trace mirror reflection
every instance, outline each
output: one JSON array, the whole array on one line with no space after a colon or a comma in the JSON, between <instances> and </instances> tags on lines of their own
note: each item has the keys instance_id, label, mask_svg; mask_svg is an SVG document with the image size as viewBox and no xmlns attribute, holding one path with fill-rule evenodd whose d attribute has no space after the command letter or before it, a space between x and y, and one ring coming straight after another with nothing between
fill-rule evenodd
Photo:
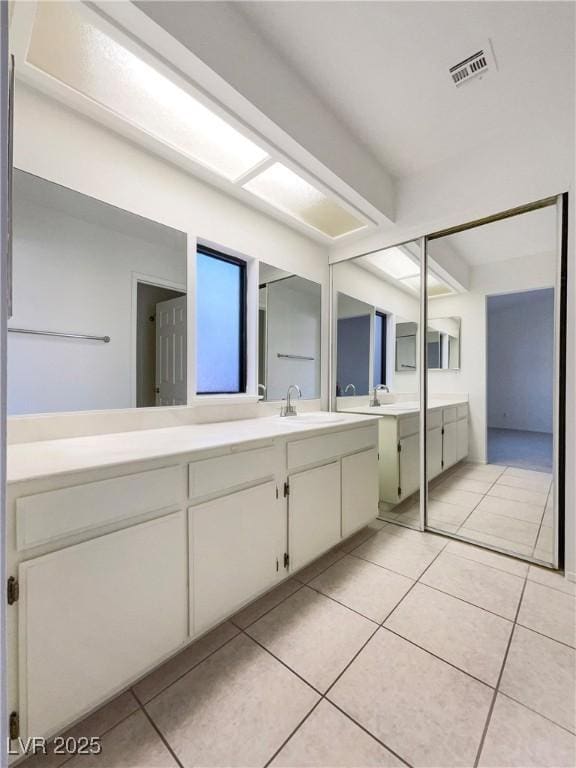
<instances>
[{"instance_id":1,"label":"mirror reflection","mask_svg":"<svg viewBox=\"0 0 576 768\"><path fill-rule=\"evenodd\" d=\"M430 319L427 331L427 342L428 368L442 370L458 370L460 366L460 318L456 317ZM412 371L416 370L417 338L417 324L412 322L404 322L399 320L396 324L396 354L395 359L397 372Z\"/></svg>"},{"instance_id":2,"label":"mirror reflection","mask_svg":"<svg viewBox=\"0 0 576 768\"><path fill-rule=\"evenodd\" d=\"M320 375L321 371L321 286L314 282L264 263L259 264L258 354L258 391L261 400L276 401L285 398L289 384L296 384L300 389L302 399L318 399L321 393Z\"/></svg>"},{"instance_id":3,"label":"mirror reflection","mask_svg":"<svg viewBox=\"0 0 576 768\"><path fill-rule=\"evenodd\" d=\"M415 242L333 265L336 349L335 370L336 409L357 413L364 413L379 417L379 493L381 518L413 527L419 527L419 417L420 399L418 374L419 282L419 249Z\"/></svg>"},{"instance_id":4,"label":"mirror reflection","mask_svg":"<svg viewBox=\"0 0 576 768\"><path fill-rule=\"evenodd\" d=\"M18 414L187 404L186 356L187 336L186 258L188 238L182 233L16 169L14 173L13 296L13 316L9 323L8 346L8 414Z\"/></svg>"},{"instance_id":5,"label":"mirror reflection","mask_svg":"<svg viewBox=\"0 0 576 768\"><path fill-rule=\"evenodd\" d=\"M444 261L462 281L456 295L430 299L428 309L429 319L428 344L429 369L428 386L430 400L442 391L446 406L441 410L443 431L439 431L433 448L429 439L429 487L428 526L478 544L549 564L553 563L556 536L553 474L554 462L554 366L556 298L555 289L558 244L555 206L549 206L430 240L429 249L430 264ZM458 372L438 374L434 369L444 360ZM468 329L457 344L458 317L462 317Z\"/></svg>"}]
</instances>

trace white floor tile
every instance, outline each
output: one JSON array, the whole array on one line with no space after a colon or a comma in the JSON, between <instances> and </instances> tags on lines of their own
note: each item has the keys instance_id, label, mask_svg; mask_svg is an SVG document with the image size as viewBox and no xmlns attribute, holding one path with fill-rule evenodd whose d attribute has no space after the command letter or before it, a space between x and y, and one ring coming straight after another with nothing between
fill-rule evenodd
<instances>
[{"instance_id":1,"label":"white floor tile","mask_svg":"<svg viewBox=\"0 0 576 768\"><path fill-rule=\"evenodd\" d=\"M169 751L148 719L142 711L138 711L106 733L101 739L102 753L90 755L79 754L65 764L71 768L102 766L108 768L177 768L178 764Z\"/></svg>"},{"instance_id":2,"label":"white floor tile","mask_svg":"<svg viewBox=\"0 0 576 768\"><path fill-rule=\"evenodd\" d=\"M536 566L530 566L528 575L528 579L546 586L553 588L571 595L576 596L576 583L568 580L563 573Z\"/></svg>"},{"instance_id":3,"label":"white floor tile","mask_svg":"<svg viewBox=\"0 0 576 768\"><path fill-rule=\"evenodd\" d=\"M400 575L367 561L352 556L348 556L336 563L311 582L309 586L332 598L372 620L380 624L402 598L414 583L411 579Z\"/></svg>"},{"instance_id":4,"label":"white floor tile","mask_svg":"<svg viewBox=\"0 0 576 768\"><path fill-rule=\"evenodd\" d=\"M539 525L544 513L544 507L537 505L533 505L511 499L507 499L491 496L485 496L476 511L483 511L529 523Z\"/></svg>"},{"instance_id":5,"label":"white floor tile","mask_svg":"<svg viewBox=\"0 0 576 768\"><path fill-rule=\"evenodd\" d=\"M556 723L576 733L576 650L522 627L516 627L507 659L500 687L501 691Z\"/></svg>"},{"instance_id":6,"label":"white floor tile","mask_svg":"<svg viewBox=\"0 0 576 768\"><path fill-rule=\"evenodd\" d=\"M296 593L248 628L246 632L297 673L319 690L324 691L328 688L374 631L377 625L334 601L306 587Z\"/></svg>"},{"instance_id":7,"label":"white floor tile","mask_svg":"<svg viewBox=\"0 0 576 768\"><path fill-rule=\"evenodd\" d=\"M464 490L450 488L444 490L442 486L438 486L438 488L432 489L429 494L430 498L440 501L456 505L469 513L477 507L484 497L482 494Z\"/></svg>"},{"instance_id":8,"label":"white floor tile","mask_svg":"<svg viewBox=\"0 0 576 768\"><path fill-rule=\"evenodd\" d=\"M547 492L539 492L518 487L514 487L496 482L488 492L488 496L512 500L541 507L543 512L547 499Z\"/></svg>"},{"instance_id":9,"label":"white floor tile","mask_svg":"<svg viewBox=\"0 0 576 768\"><path fill-rule=\"evenodd\" d=\"M525 590L518 618L518 623L549 637L574 647L576 646L576 600L570 595L529 580Z\"/></svg>"},{"instance_id":10,"label":"white floor tile","mask_svg":"<svg viewBox=\"0 0 576 768\"><path fill-rule=\"evenodd\" d=\"M171 686L147 705L147 710L184 766L229 767L262 766L270 759L318 700L318 694L264 650L243 634L233 640Z\"/></svg>"},{"instance_id":11,"label":"white floor tile","mask_svg":"<svg viewBox=\"0 0 576 768\"><path fill-rule=\"evenodd\" d=\"M472 766L492 697L492 689L466 675L421 649L384 629L380 629L328 694L329 698L414 767L449 766Z\"/></svg>"},{"instance_id":12,"label":"white floor tile","mask_svg":"<svg viewBox=\"0 0 576 768\"><path fill-rule=\"evenodd\" d=\"M451 541L446 548L447 553L460 556L498 569L522 577L526 576L528 569L528 564L517 559L496 553L480 547L457 541Z\"/></svg>"},{"instance_id":13,"label":"white floor tile","mask_svg":"<svg viewBox=\"0 0 576 768\"><path fill-rule=\"evenodd\" d=\"M323 700L270 764L276 768L349 768L355 766L366 768L401 768L404 764L372 737L354 723L328 701Z\"/></svg>"},{"instance_id":14,"label":"white floor tile","mask_svg":"<svg viewBox=\"0 0 576 768\"><path fill-rule=\"evenodd\" d=\"M491 611L505 618L514 619L523 587L523 579L480 563L443 552L422 577L422 582L454 596Z\"/></svg>"},{"instance_id":15,"label":"white floor tile","mask_svg":"<svg viewBox=\"0 0 576 768\"><path fill-rule=\"evenodd\" d=\"M462 526L461 530L463 534L468 535L467 531L477 531L529 547L535 545L539 530L539 524L491 513L487 508L483 501L479 506L468 518Z\"/></svg>"},{"instance_id":16,"label":"white floor tile","mask_svg":"<svg viewBox=\"0 0 576 768\"><path fill-rule=\"evenodd\" d=\"M479 768L572 768L576 763L576 739L569 733L537 714L499 693L492 715L480 758Z\"/></svg>"},{"instance_id":17,"label":"white floor tile","mask_svg":"<svg viewBox=\"0 0 576 768\"><path fill-rule=\"evenodd\" d=\"M417 584L385 622L384 626L486 683L495 687L500 672L513 625L511 622L456 598L421 584Z\"/></svg>"},{"instance_id":18,"label":"white floor tile","mask_svg":"<svg viewBox=\"0 0 576 768\"><path fill-rule=\"evenodd\" d=\"M422 540L416 540L408 535L415 534L422 537L431 535L396 526L397 532L389 533L385 530L381 531L374 537L354 551L353 555L370 561L413 579L417 579L433 561L439 550L431 548Z\"/></svg>"}]
</instances>

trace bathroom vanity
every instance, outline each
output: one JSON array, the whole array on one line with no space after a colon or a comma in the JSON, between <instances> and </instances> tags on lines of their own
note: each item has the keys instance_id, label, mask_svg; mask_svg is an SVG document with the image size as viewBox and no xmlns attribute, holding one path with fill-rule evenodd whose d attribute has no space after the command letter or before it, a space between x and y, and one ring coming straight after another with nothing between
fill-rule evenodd
<instances>
[{"instance_id":1,"label":"bathroom vanity","mask_svg":"<svg viewBox=\"0 0 576 768\"><path fill-rule=\"evenodd\" d=\"M10 680L9 701L12 728L22 736L51 736L103 703L214 626L377 517L378 420L375 415L310 413L289 418L271 417L45 441L9 446L8 476L9 669L18 671Z\"/></svg>"},{"instance_id":2,"label":"bathroom vanity","mask_svg":"<svg viewBox=\"0 0 576 768\"><path fill-rule=\"evenodd\" d=\"M379 495L381 501L396 504L404 500L419 489L419 404L414 401L400 401L373 406L351 407L350 412L379 415ZM468 456L468 401L455 398L448 401L431 401L428 408L427 431L427 462L429 480L433 479Z\"/></svg>"}]
</instances>

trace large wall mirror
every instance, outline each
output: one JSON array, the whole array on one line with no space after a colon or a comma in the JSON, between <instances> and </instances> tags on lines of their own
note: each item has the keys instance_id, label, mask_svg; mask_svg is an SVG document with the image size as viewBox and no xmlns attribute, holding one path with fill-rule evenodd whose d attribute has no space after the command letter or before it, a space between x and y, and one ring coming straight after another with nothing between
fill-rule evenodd
<instances>
[{"instance_id":1,"label":"large wall mirror","mask_svg":"<svg viewBox=\"0 0 576 768\"><path fill-rule=\"evenodd\" d=\"M333 296L332 332L335 339L333 366L334 385L333 400L338 410L375 416L379 417L379 505L381 518L392 522L402 517L403 524L418 527L420 523L419 485L420 481L419 432L420 389L419 384L419 337L420 315L419 288L421 262L419 244L414 242L335 264L332 268Z\"/></svg>"},{"instance_id":2,"label":"large wall mirror","mask_svg":"<svg viewBox=\"0 0 576 768\"><path fill-rule=\"evenodd\" d=\"M13 315L9 323L8 350L8 411L9 415L187 404L187 395L187 238L185 234L16 169L14 173Z\"/></svg>"},{"instance_id":3,"label":"large wall mirror","mask_svg":"<svg viewBox=\"0 0 576 768\"><path fill-rule=\"evenodd\" d=\"M258 377L258 389L261 400L278 401L285 397L289 384L296 384L300 389L302 399L318 399L321 393L321 286L317 283L261 262L259 266Z\"/></svg>"},{"instance_id":4,"label":"large wall mirror","mask_svg":"<svg viewBox=\"0 0 576 768\"><path fill-rule=\"evenodd\" d=\"M554 568L562 563L562 431L563 427L562 320L565 307L559 287L567 266L562 263L559 199L550 199L524 209L421 239L427 254L427 305L421 304L419 252L413 242L332 264L333 402L338 410L375 415L379 420L379 518L396 525L426 529ZM420 435L423 400L420 389L421 359L426 352L426 431ZM426 451L426 498L422 501L421 449ZM425 339L419 332L425 318Z\"/></svg>"}]
</instances>

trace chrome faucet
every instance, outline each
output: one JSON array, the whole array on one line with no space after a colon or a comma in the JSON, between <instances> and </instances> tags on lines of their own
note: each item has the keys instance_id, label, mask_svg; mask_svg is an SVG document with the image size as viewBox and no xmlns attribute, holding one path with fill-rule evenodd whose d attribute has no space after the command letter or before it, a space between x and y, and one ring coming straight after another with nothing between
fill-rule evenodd
<instances>
[{"instance_id":1,"label":"chrome faucet","mask_svg":"<svg viewBox=\"0 0 576 768\"><path fill-rule=\"evenodd\" d=\"M356 396L356 388L354 384L352 383L351 383L347 385L344 391L345 395L349 390L350 389L352 389L353 393L353 396Z\"/></svg>"},{"instance_id":2,"label":"chrome faucet","mask_svg":"<svg viewBox=\"0 0 576 768\"><path fill-rule=\"evenodd\" d=\"M259 383L258 385L258 389L259 393L261 390L262 394L262 398L263 400L266 396L267 389L265 385L263 383Z\"/></svg>"},{"instance_id":3,"label":"chrome faucet","mask_svg":"<svg viewBox=\"0 0 576 768\"><path fill-rule=\"evenodd\" d=\"M297 412L295 408L291 403L291 390L295 389L300 399L302 395L301 390L299 386L295 384L290 384L287 391L286 401L286 405L282 405L281 408L280 416L284 417L297 415Z\"/></svg>"},{"instance_id":4,"label":"chrome faucet","mask_svg":"<svg viewBox=\"0 0 576 768\"><path fill-rule=\"evenodd\" d=\"M372 400L369 402L370 407L378 407L380 404L377 395L377 390L383 390L389 393L389 387L380 383L379 385L375 386L373 390Z\"/></svg>"}]
</instances>

